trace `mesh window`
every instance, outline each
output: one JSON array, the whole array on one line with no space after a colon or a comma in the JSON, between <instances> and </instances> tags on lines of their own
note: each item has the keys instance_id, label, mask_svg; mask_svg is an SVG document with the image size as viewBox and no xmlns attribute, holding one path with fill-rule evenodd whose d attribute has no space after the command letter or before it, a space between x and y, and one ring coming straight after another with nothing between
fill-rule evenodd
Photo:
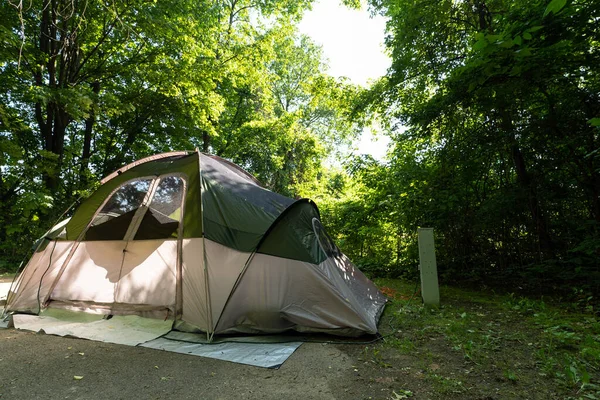
<instances>
[{"instance_id":1,"label":"mesh window","mask_svg":"<svg viewBox=\"0 0 600 400\"><path fill-rule=\"evenodd\" d=\"M131 181L120 187L111 197L95 218L90 227L86 233L84 240L122 240L124 237L136 211L140 207L153 179L148 178Z\"/></svg>"},{"instance_id":2,"label":"mesh window","mask_svg":"<svg viewBox=\"0 0 600 400\"><path fill-rule=\"evenodd\" d=\"M182 178L175 176L169 176L162 178L153 197L148 210L145 214L133 240L175 238L178 236L178 228L181 215L184 187L184 183Z\"/></svg>"},{"instance_id":3,"label":"mesh window","mask_svg":"<svg viewBox=\"0 0 600 400\"><path fill-rule=\"evenodd\" d=\"M312 222L313 228L318 240L320 247L327 257L333 257L338 256L340 252L335 244L326 232L320 221L316 218L313 218Z\"/></svg>"}]
</instances>

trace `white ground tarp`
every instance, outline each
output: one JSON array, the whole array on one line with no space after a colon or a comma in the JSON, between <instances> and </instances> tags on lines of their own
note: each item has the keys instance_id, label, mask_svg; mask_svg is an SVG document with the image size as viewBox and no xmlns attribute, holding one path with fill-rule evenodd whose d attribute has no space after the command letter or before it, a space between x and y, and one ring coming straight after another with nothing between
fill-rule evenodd
<instances>
[{"instance_id":1,"label":"white ground tarp","mask_svg":"<svg viewBox=\"0 0 600 400\"><path fill-rule=\"evenodd\" d=\"M11 285L11 282L0 282L0 301L6 300L9 289Z\"/></svg>"},{"instance_id":2,"label":"white ground tarp","mask_svg":"<svg viewBox=\"0 0 600 400\"><path fill-rule=\"evenodd\" d=\"M110 320L102 319L102 315L54 309L47 309L41 316L17 314L12 316L15 328L60 336L68 336L111 343L133 346L138 345L149 348L216 359L267 368L279 368L303 342L271 343L255 343L232 342L207 344L205 335L193 334L178 332L170 332L173 321L145 318L133 315L125 316L113 316Z\"/></svg>"},{"instance_id":3,"label":"white ground tarp","mask_svg":"<svg viewBox=\"0 0 600 400\"><path fill-rule=\"evenodd\" d=\"M269 368L279 368L302 343L300 342L278 343L246 343L232 342L213 344L205 344L185 342L165 338L165 336L142 344L141 346L156 349L222 360L254 366Z\"/></svg>"},{"instance_id":4,"label":"white ground tarp","mask_svg":"<svg viewBox=\"0 0 600 400\"><path fill-rule=\"evenodd\" d=\"M12 315L15 328L37 332L43 331L47 334L62 336L69 336L98 341L134 346L157 338L169 332L173 321L164 321L156 319L144 318L137 316L115 316L108 320L95 318L88 313L88 321L60 319L49 316L19 315Z\"/></svg>"},{"instance_id":5,"label":"white ground tarp","mask_svg":"<svg viewBox=\"0 0 600 400\"><path fill-rule=\"evenodd\" d=\"M6 301L7 295L8 292L11 284L10 282L0 282L0 317L3 313L4 309L4 302ZM0 319L0 329L8 327L9 323L8 319L4 320Z\"/></svg>"}]
</instances>

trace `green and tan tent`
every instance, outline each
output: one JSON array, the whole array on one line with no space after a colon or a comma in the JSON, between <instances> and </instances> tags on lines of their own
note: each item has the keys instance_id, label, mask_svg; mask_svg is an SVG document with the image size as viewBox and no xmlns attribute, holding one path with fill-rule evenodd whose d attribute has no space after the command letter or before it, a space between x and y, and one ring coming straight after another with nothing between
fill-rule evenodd
<instances>
[{"instance_id":1,"label":"green and tan tent","mask_svg":"<svg viewBox=\"0 0 600 400\"><path fill-rule=\"evenodd\" d=\"M293 330L301 332L323 332L351 336L377 332L377 323L385 303L384 295L338 249L323 229L316 205L308 199L294 200L269 191L243 169L224 159L195 151L167 153L148 157L121 168L101 181L101 186L76 209L71 219L51 230L15 282L7 300L6 311L37 313L46 308L58 308L114 315L130 314L173 320L175 329L204 331L210 335L240 332L247 333L272 333Z\"/></svg>"}]
</instances>

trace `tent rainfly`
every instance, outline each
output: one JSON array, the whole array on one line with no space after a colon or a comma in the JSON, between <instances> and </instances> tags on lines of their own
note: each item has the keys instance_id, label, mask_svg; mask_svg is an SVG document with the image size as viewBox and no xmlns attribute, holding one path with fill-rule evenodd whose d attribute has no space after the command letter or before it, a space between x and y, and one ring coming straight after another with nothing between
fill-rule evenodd
<instances>
[{"instance_id":1,"label":"tent rainfly","mask_svg":"<svg viewBox=\"0 0 600 400\"><path fill-rule=\"evenodd\" d=\"M102 180L99 188L77 208L71 219L51 230L14 283L8 297L5 311L37 313L48 307L114 315L131 314L156 318L172 318L176 330L206 332L209 338L214 334L243 333L275 333L290 330L301 332L320 332L348 336L377 333L377 323L385 304L385 297L338 249L322 226L317 206L309 199L292 200L263 188L258 181L241 168L222 158L198 152L181 152L155 155L127 165Z\"/></svg>"}]
</instances>

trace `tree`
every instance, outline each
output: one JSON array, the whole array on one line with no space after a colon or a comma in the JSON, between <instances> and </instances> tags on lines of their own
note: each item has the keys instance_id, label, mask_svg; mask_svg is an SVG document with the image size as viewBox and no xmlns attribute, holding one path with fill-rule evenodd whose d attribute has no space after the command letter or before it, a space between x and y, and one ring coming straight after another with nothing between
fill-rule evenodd
<instances>
[{"instance_id":1,"label":"tree","mask_svg":"<svg viewBox=\"0 0 600 400\"><path fill-rule=\"evenodd\" d=\"M256 174L270 188L291 196L299 195L301 186L317 177L323 160L338 143L347 141L356 131L354 122L340 119L348 112L356 88L327 76L320 49L307 38L299 35L294 26L310 4L309 0L274 0L164 1L128 0L124 2L109 2L102 0L36 0L29 2L8 1L0 4L0 146L2 153L0 168L0 213L5 224L0 236L3 242L0 258L14 260L24 252L25 246L16 247L10 242L28 243L59 217L65 207L94 186L99 178L136 159L164 151L196 148L232 159ZM286 110L280 106L282 100L290 103Z\"/></svg>"},{"instance_id":2,"label":"tree","mask_svg":"<svg viewBox=\"0 0 600 400\"><path fill-rule=\"evenodd\" d=\"M238 83L244 82L243 86L234 87L229 81L224 96L228 105L219 122L218 129L212 142L213 151L243 166L253 173L271 189L296 198L301 192L299 186L315 180L324 158L336 150L336 145L349 142L358 132L357 125L348 118L356 88L350 84L327 76L323 71L325 67L321 49L305 36L299 36L295 28L291 26L275 26L263 39L263 47L266 53L262 58L264 69L242 81L238 79Z\"/></svg>"},{"instance_id":3,"label":"tree","mask_svg":"<svg viewBox=\"0 0 600 400\"><path fill-rule=\"evenodd\" d=\"M417 212L404 208L402 212L413 214L420 223L428 222L437 229L445 258L454 271L497 271L547 261L545 268L555 265L570 273L587 262L597 265L589 256L598 249L598 159L590 155L598 148L597 129L591 123L600 113L598 69L600 63L597 40L599 27L595 21L600 14L600 3L585 1L534 1L530 2L465 0L461 1L370 1L372 9L388 18L386 44L393 59L391 72L364 95L360 104L363 108L387 117L388 127L406 125L409 129L394 136L396 147L388 174L411 177L402 181L404 185L414 184L426 198L414 197ZM414 196L411 185L396 188L408 200Z\"/></svg>"}]
</instances>

